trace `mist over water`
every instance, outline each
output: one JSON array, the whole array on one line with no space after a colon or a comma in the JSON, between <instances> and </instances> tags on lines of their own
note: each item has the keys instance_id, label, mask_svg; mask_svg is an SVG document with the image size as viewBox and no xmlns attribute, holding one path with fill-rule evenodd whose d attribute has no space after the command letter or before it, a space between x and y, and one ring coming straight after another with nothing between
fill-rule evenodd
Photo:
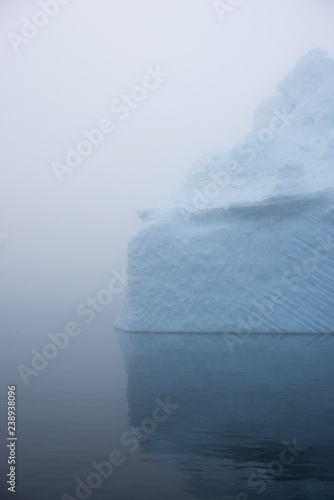
<instances>
[{"instance_id":1,"label":"mist over water","mask_svg":"<svg viewBox=\"0 0 334 500\"><path fill-rule=\"evenodd\" d=\"M251 129L254 109L264 97L273 94L275 86L302 56L314 47L320 47L333 56L332 3L324 0L262 1L242 2L224 13L210 1L190 0L157 2L153 0L122 2L101 0L96 4L87 0L63 2L58 12L26 42L7 37L32 31L28 24L41 9L39 2L29 0L19 2L1 1L1 21L3 40L0 50L4 77L0 81L2 149L1 158L0 233L8 235L1 242L0 268L1 276L1 311L61 310L72 311L83 298L103 286L113 268L121 269L126 262L127 242L140 223L136 212L178 187L191 165L205 152L214 149L227 149L241 140ZM115 130L104 135L103 141L59 182L52 165L55 161L64 164L68 148L75 149L85 137L81 131L97 129L103 119L112 120ZM129 115L111 110L111 105L141 85L149 67L158 67L167 75L140 101L127 105ZM43 24L43 17L36 21Z\"/></svg>"},{"instance_id":2,"label":"mist over water","mask_svg":"<svg viewBox=\"0 0 334 500\"><path fill-rule=\"evenodd\" d=\"M112 328L124 294L128 241L141 222L136 212L179 187L191 165L209 150L227 150L242 140L253 126L253 111L264 97L275 94L275 86L304 54L318 46L334 58L333 5L331 0L212 1L194 0L91 1L85 0L3 0L0 4L2 78L0 82L1 119L0 182L0 314L1 434L6 442L7 386L15 383L17 400L17 499L24 500L83 498L137 500L154 498L248 500L255 498L281 500L333 498L333 383L332 336L253 336L235 346L233 354L221 335L130 335ZM87 477L98 470L91 465L118 459L109 455L116 449L124 459L96 488L88 486ZM6 445L1 444L0 498L11 498L4 480L8 470ZM280 458L286 442L294 444L303 450L290 454L295 460L285 463ZM77 493L78 478L86 485Z\"/></svg>"}]
</instances>

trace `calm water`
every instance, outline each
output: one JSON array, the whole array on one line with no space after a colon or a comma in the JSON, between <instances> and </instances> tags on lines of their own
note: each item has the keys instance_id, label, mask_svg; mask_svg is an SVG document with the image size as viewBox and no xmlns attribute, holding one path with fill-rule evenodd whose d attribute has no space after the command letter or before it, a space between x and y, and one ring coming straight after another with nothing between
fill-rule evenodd
<instances>
[{"instance_id":1,"label":"calm water","mask_svg":"<svg viewBox=\"0 0 334 500\"><path fill-rule=\"evenodd\" d=\"M18 404L17 495L6 495L4 476L7 472L5 438L1 448L1 498L16 498L24 500L60 499L66 493L66 499L79 498L129 500L171 499L270 500L334 499L334 364L334 336L289 336L257 335L235 344L232 353L222 335L166 334L129 334L113 331L113 316L105 314L87 326L36 376L31 376L26 387L17 372L17 364L30 365L33 347L39 352L49 340L47 334L59 330L70 318L55 316L7 318L5 322L6 333L1 342L2 361L1 372L2 429L6 432L4 399L7 385L16 382ZM93 466L112 459L118 464L101 470L107 477L103 478ZM76 494L76 478L83 480ZM87 488L87 475L91 483Z\"/></svg>"}]
</instances>

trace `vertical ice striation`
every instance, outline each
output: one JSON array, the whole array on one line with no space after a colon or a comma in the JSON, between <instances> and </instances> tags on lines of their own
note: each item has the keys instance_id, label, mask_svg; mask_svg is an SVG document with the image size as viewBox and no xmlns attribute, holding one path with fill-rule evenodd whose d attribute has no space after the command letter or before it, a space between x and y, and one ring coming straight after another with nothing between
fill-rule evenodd
<instances>
[{"instance_id":1,"label":"vertical ice striation","mask_svg":"<svg viewBox=\"0 0 334 500\"><path fill-rule=\"evenodd\" d=\"M243 142L229 152L215 151L206 154L192 167L179 191L141 211L142 225L132 238L128 250L128 285L125 298L115 326L126 331L159 332L239 332L334 333L334 205L333 190L334 168L334 63L322 50L314 49L297 63L295 67L277 86L277 95L264 100L255 112L253 129Z\"/></svg>"}]
</instances>

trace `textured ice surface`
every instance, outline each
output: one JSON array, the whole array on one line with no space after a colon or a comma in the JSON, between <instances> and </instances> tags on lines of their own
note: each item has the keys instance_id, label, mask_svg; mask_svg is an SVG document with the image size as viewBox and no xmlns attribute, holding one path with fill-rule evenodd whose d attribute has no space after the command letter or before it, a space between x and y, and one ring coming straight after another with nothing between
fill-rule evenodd
<instances>
[{"instance_id":1,"label":"textured ice surface","mask_svg":"<svg viewBox=\"0 0 334 500\"><path fill-rule=\"evenodd\" d=\"M278 94L264 100L255 112L253 130L245 140L229 152L215 151L205 154L190 170L180 190L139 213L143 223L131 239L128 250L128 285L125 299L116 322L117 327L128 331L165 332L236 332L244 334L255 332L334 333L334 205L333 201L334 159L334 63L322 50L314 49L299 62L277 87Z\"/></svg>"}]
</instances>

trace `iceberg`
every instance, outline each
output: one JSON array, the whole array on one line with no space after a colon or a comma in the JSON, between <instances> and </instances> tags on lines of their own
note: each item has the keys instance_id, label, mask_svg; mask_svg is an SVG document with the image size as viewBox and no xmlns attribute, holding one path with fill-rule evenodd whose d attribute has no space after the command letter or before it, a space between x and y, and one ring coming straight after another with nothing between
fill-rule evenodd
<instances>
[{"instance_id":1,"label":"iceberg","mask_svg":"<svg viewBox=\"0 0 334 500\"><path fill-rule=\"evenodd\" d=\"M180 189L138 213L143 222L131 239L128 248L128 282L124 300L116 321L116 328L132 332L228 333L246 336L252 333L334 333L334 268L333 264L334 236L334 62L321 49L314 49L298 61L295 67L276 87L277 94L264 100L255 111L253 128L248 136L230 151L213 151L205 154L189 171Z\"/></svg>"}]
</instances>

